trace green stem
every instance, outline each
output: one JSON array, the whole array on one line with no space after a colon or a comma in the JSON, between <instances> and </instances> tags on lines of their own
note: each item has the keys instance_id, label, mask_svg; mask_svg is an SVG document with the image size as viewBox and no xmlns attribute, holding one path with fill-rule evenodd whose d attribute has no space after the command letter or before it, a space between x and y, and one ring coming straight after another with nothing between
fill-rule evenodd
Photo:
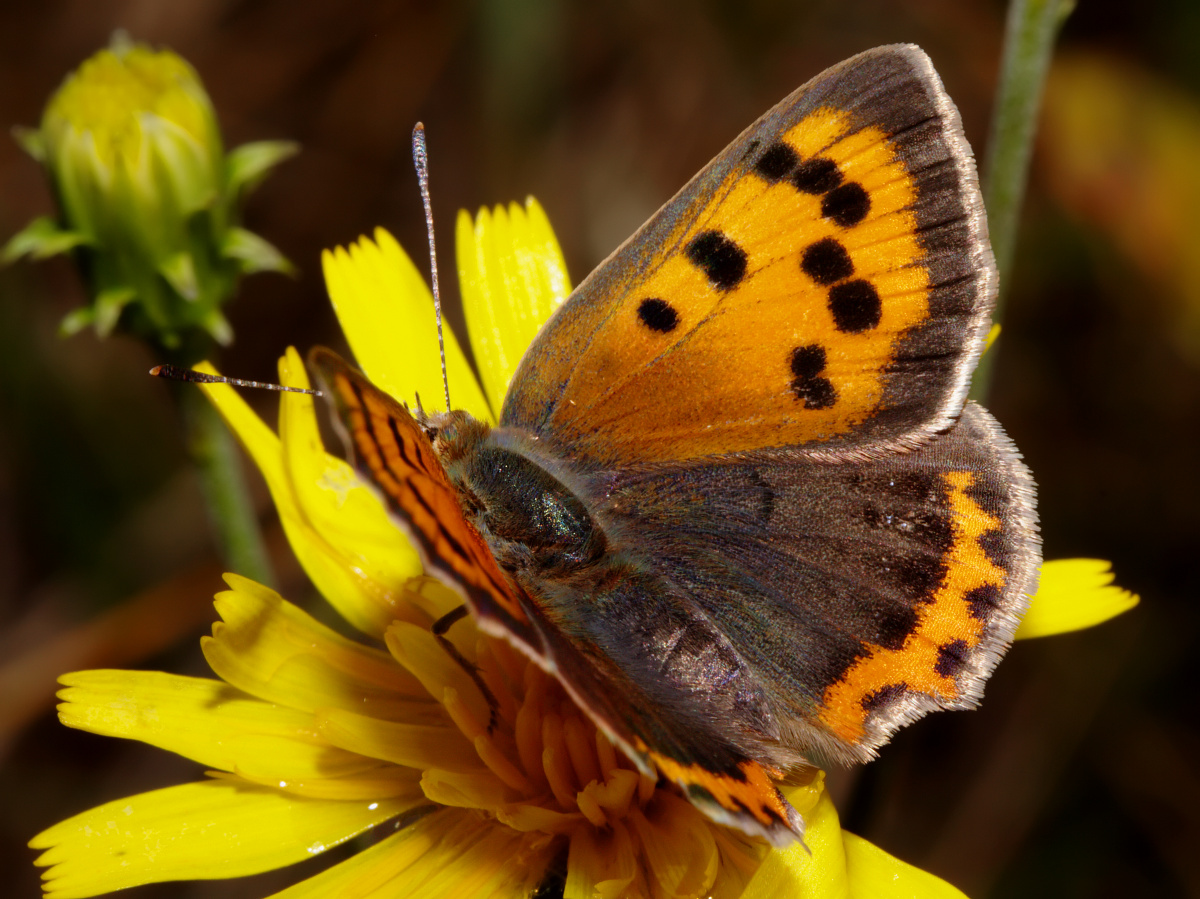
<instances>
[{"instance_id":1,"label":"green stem","mask_svg":"<svg viewBox=\"0 0 1200 899\"><path fill-rule=\"evenodd\" d=\"M178 392L188 451L198 473L221 558L231 571L247 576L265 585L273 586L275 581L243 475L240 456L233 438L218 414L201 391L192 385L182 385Z\"/></svg>"},{"instance_id":2,"label":"green stem","mask_svg":"<svg viewBox=\"0 0 1200 899\"><path fill-rule=\"evenodd\" d=\"M993 320L1000 322L1005 289L1010 275L1022 199L1026 188L1032 147L1045 80L1056 37L1063 23L1074 7L1074 0L1013 0L1009 6L1001 69L989 139L983 189L991 240L1000 277L1000 292ZM994 353L987 353L975 373L972 394L977 399L985 394L989 384Z\"/></svg>"}]
</instances>

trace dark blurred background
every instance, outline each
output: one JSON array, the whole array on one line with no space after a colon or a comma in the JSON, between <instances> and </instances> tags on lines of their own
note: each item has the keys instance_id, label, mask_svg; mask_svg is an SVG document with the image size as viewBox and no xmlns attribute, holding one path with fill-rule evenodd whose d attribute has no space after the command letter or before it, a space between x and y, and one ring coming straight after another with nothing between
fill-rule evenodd
<instances>
[{"instance_id":1,"label":"dark blurred background","mask_svg":"<svg viewBox=\"0 0 1200 899\"><path fill-rule=\"evenodd\" d=\"M1083 0L1065 26L1047 94L989 405L1024 452L1038 480L1046 557L1096 556L1113 560L1120 582L1144 598L1136 611L1091 631L1017 645L992 680L981 712L936 716L904 731L868 769L833 776L844 824L901 858L945 877L974 897L1200 896L1200 740L1195 703L1200 405L1200 11L1194 0ZM248 205L247 225L279 246L300 268L300 277L252 276L228 310L238 341L219 360L224 371L268 380L284 347L339 342L320 275L319 251L386 225L424 266L424 228L407 145L414 121L427 123L443 267L451 270L454 211L536 195L550 214L576 282L745 126L801 82L841 59L882 42L913 41L928 50L962 112L969 140L984 156L1006 6L997 0L597 3L518 0L451 4L310 0L10 0L0 5L0 127L37 124L43 104L67 72L107 42L115 27L186 56L207 82L230 146L267 137L297 139L304 150L270 177ZM57 338L56 323L83 299L74 270L63 260L0 270L0 879L8 896L39 895L29 836L92 804L198 777L196 766L147 747L66 730L52 715L53 676L70 668L131 666L204 674L196 643L213 617L209 599L221 586L198 489L185 461L167 388L144 374L155 360L129 339ZM0 135L0 241L52 206L35 164ZM316 870L320 861L241 882L140 888L130 896L262 896ZM276 555L286 593L303 602L312 592L280 550ZM273 516L256 474L251 477L269 531ZM273 416L271 397L249 399Z\"/></svg>"}]
</instances>

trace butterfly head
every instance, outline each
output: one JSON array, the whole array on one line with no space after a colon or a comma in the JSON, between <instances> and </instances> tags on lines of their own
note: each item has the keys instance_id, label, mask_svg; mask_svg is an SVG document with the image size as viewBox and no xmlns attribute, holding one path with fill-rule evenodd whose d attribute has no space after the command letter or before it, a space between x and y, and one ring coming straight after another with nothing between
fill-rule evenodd
<instances>
[{"instance_id":1,"label":"butterfly head","mask_svg":"<svg viewBox=\"0 0 1200 899\"><path fill-rule=\"evenodd\" d=\"M419 409L414 417L444 466L450 466L476 451L479 446L488 436L491 430L489 425L472 417L469 413L459 410L429 414Z\"/></svg>"}]
</instances>

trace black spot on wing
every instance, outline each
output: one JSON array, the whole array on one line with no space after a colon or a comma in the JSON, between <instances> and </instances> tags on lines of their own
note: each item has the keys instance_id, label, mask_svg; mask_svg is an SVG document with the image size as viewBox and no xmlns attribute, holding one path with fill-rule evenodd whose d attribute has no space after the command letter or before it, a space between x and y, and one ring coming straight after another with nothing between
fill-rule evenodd
<instances>
[{"instance_id":1,"label":"black spot on wing","mask_svg":"<svg viewBox=\"0 0 1200 899\"><path fill-rule=\"evenodd\" d=\"M776 142L767 148L755 163L754 168L755 172L770 183L774 183L784 178L795 169L799 158L797 152L790 146L783 142Z\"/></svg>"},{"instance_id":2,"label":"black spot on wing","mask_svg":"<svg viewBox=\"0 0 1200 899\"><path fill-rule=\"evenodd\" d=\"M969 648L966 641L961 639L951 641L939 647L935 670L937 674L943 677L954 677L962 671L967 662Z\"/></svg>"},{"instance_id":3,"label":"black spot on wing","mask_svg":"<svg viewBox=\"0 0 1200 899\"><path fill-rule=\"evenodd\" d=\"M685 251L687 258L703 272L714 287L720 290L729 290L738 285L745 276L747 267L747 255L745 251L720 231L707 231L698 235L687 244Z\"/></svg>"},{"instance_id":4,"label":"black spot on wing","mask_svg":"<svg viewBox=\"0 0 1200 899\"><path fill-rule=\"evenodd\" d=\"M815 195L826 193L838 187L842 182L843 176L836 163L827 158L819 157L807 160L797 166L791 177L792 184L802 192Z\"/></svg>"},{"instance_id":5,"label":"black spot on wing","mask_svg":"<svg viewBox=\"0 0 1200 899\"><path fill-rule=\"evenodd\" d=\"M1000 517L1007 507L1007 497L1004 491L998 489L984 479L976 478L964 491L967 496L987 514L994 517ZM981 434L978 439L984 439Z\"/></svg>"},{"instance_id":6,"label":"black spot on wing","mask_svg":"<svg viewBox=\"0 0 1200 899\"><path fill-rule=\"evenodd\" d=\"M828 192L822 199L822 215L845 228L851 227L858 224L865 219L870 209L870 199L865 189L855 181L842 185Z\"/></svg>"},{"instance_id":7,"label":"black spot on wing","mask_svg":"<svg viewBox=\"0 0 1200 899\"><path fill-rule=\"evenodd\" d=\"M858 333L875 328L879 324L882 313L882 304L878 293L872 284L865 280L857 279L836 284L829 290L828 303L836 328L843 333Z\"/></svg>"},{"instance_id":8,"label":"black spot on wing","mask_svg":"<svg viewBox=\"0 0 1200 899\"><path fill-rule=\"evenodd\" d=\"M644 325L654 331L661 333L668 333L677 327L679 320L679 316L675 309L667 302L659 298L648 298L641 301L638 308L638 315Z\"/></svg>"},{"instance_id":9,"label":"black spot on wing","mask_svg":"<svg viewBox=\"0 0 1200 899\"><path fill-rule=\"evenodd\" d=\"M862 709L869 713L890 705L899 699L907 690L906 685L899 683L885 686L864 697L861 702Z\"/></svg>"},{"instance_id":10,"label":"black spot on wing","mask_svg":"<svg viewBox=\"0 0 1200 899\"><path fill-rule=\"evenodd\" d=\"M826 351L822 346L816 344L795 348L792 352L789 364L792 375L791 388L797 399L801 401L806 409L821 409L828 408L836 402L837 396L836 391L829 379L823 376L826 364Z\"/></svg>"},{"instance_id":11,"label":"black spot on wing","mask_svg":"<svg viewBox=\"0 0 1200 899\"><path fill-rule=\"evenodd\" d=\"M985 532L978 537L977 541L987 557L993 564L1002 569L1006 567L1008 555L1003 532L999 527Z\"/></svg>"},{"instance_id":12,"label":"black spot on wing","mask_svg":"<svg viewBox=\"0 0 1200 899\"><path fill-rule=\"evenodd\" d=\"M812 280L823 286L828 286L851 276L854 272L854 265L845 247L833 237L826 237L807 246L801 254L801 268Z\"/></svg>"},{"instance_id":13,"label":"black spot on wing","mask_svg":"<svg viewBox=\"0 0 1200 899\"><path fill-rule=\"evenodd\" d=\"M987 620L999 606L1002 598L1000 587L994 584L986 584L975 588L968 592L965 597L971 616L979 620Z\"/></svg>"}]
</instances>

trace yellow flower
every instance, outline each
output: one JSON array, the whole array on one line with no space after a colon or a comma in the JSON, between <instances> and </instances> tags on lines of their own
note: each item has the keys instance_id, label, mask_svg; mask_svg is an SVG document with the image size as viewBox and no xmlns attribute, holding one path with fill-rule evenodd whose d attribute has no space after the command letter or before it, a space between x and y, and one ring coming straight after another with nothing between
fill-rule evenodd
<instances>
[{"instance_id":1,"label":"yellow flower","mask_svg":"<svg viewBox=\"0 0 1200 899\"><path fill-rule=\"evenodd\" d=\"M179 56L132 43L119 32L110 47L97 53L71 74L47 104L40 129L18 135L27 151L46 168L60 207L60 219L39 218L10 240L0 256L5 262L26 254L41 258L72 250L80 257L93 302L68 316L62 325L69 333L91 323L103 337L119 324L171 348L191 329L201 329L222 343L232 336L218 306L230 296L239 275L260 270L288 271L288 262L264 240L237 225L238 208L246 193L273 165L295 152L295 145L281 141L247 144L225 156L214 109L195 71Z\"/></svg>"},{"instance_id":2,"label":"yellow flower","mask_svg":"<svg viewBox=\"0 0 1200 899\"><path fill-rule=\"evenodd\" d=\"M842 830L819 770L786 792L807 823L805 842L780 850L709 820L672 787L639 774L554 681L507 643L481 634L468 617L453 624L442 638L433 628L462 599L421 572L419 561L371 488L321 444L311 396L283 395L277 437L228 386L204 387L265 475L292 547L318 589L370 642L346 639L263 586L232 574L216 604L222 619L202 648L219 681L147 672L92 671L66 675L60 714L64 723L103 734L139 739L192 758L210 769L210 779L112 802L54 826L34 839L52 897L87 896L151 881L239 876L293 863L377 827L388 835L337 865L276 895L283 897L523 897L548 882L567 897L770 897L781 896L955 897L958 890ZM453 335L446 335L450 385L455 404L490 419L529 339L569 290L561 254L540 206L533 202L458 219L458 260L472 343L487 374L478 386ZM419 392L428 405L442 396L430 295L414 266L390 235L380 231L324 258L329 291L359 363L376 384L411 404ZM292 349L280 363L280 379L289 386L309 386L298 354Z\"/></svg>"}]
</instances>

